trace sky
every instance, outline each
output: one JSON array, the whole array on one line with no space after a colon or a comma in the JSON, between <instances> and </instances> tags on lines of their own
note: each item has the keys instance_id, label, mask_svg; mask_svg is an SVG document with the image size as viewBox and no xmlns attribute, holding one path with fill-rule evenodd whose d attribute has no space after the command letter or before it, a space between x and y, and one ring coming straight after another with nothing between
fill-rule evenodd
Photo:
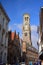
<instances>
[{"instance_id":1,"label":"sky","mask_svg":"<svg viewBox=\"0 0 43 65\"><path fill-rule=\"evenodd\" d=\"M39 17L40 13L40 9L43 5L43 0L0 0L0 1L2 4L4 8L10 19L9 26L8 24L9 30L15 31L16 29L17 34L19 31L21 39L22 37L22 29L23 19L23 15L24 13L28 13L30 15L30 19L31 33L31 37L32 43L35 48L38 48L37 44L38 38L39 37L37 33L37 26L39 26L40 22L39 24L40 20L40 15Z\"/></svg>"}]
</instances>

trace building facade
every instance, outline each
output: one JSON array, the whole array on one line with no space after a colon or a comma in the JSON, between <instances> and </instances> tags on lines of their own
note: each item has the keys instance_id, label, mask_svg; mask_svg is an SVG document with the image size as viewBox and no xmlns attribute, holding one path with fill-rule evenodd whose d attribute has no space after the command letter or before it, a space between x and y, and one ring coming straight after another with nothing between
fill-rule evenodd
<instances>
[{"instance_id":1,"label":"building facade","mask_svg":"<svg viewBox=\"0 0 43 65\"><path fill-rule=\"evenodd\" d=\"M13 64L20 63L21 59L21 51L20 44L20 40L19 33L17 34L15 30L15 32L9 31L8 34L8 52L7 56L8 54L7 58L8 62L7 60L8 64Z\"/></svg>"},{"instance_id":2,"label":"building facade","mask_svg":"<svg viewBox=\"0 0 43 65\"><path fill-rule=\"evenodd\" d=\"M8 24L10 20L3 7L1 3L0 6L0 63L7 63L7 53L8 41Z\"/></svg>"},{"instance_id":3,"label":"building facade","mask_svg":"<svg viewBox=\"0 0 43 65\"><path fill-rule=\"evenodd\" d=\"M39 59L42 60L43 60L43 7L41 7L40 14L40 24L39 35L39 44L38 42L39 48Z\"/></svg>"}]
</instances>

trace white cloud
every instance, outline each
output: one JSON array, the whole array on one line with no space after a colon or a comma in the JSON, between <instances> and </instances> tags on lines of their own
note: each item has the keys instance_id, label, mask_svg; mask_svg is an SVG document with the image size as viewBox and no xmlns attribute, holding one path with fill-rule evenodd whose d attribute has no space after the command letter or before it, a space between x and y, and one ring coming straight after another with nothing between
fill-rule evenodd
<instances>
[{"instance_id":1,"label":"white cloud","mask_svg":"<svg viewBox=\"0 0 43 65\"><path fill-rule=\"evenodd\" d=\"M22 30L22 24L18 24L14 23L14 24L9 26L8 30L11 30L16 27L21 30Z\"/></svg>"},{"instance_id":2,"label":"white cloud","mask_svg":"<svg viewBox=\"0 0 43 65\"><path fill-rule=\"evenodd\" d=\"M24 26L22 24L18 24L14 23L12 26L12 27L16 26L18 28L22 30L22 26ZM35 25L31 25L31 33L33 31L37 32L37 26Z\"/></svg>"},{"instance_id":3,"label":"white cloud","mask_svg":"<svg viewBox=\"0 0 43 65\"><path fill-rule=\"evenodd\" d=\"M22 24L14 24L14 26L16 26L20 29L22 30Z\"/></svg>"},{"instance_id":4,"label":"white cloud","mask_svg":"<svg viewBox=\"0 0 43 65\"><path fill-rule=\"evenodd\" d=\"M33 46L38 49L37 43L38 39L37 28L37 26L33 25L31 27L31 38Z\"/></svg>"},{"instance_id":5,"label":"white cloud","mask_svg":"<svg viewBox=\"0 0 43 65\"><path fill-rule=\"evenodd\" d=\"M9 29L13 30L12 29L12 28L17 27L17 28L22 30L22 24L18 24L14 23L14 24L9 26ZM31 25L31 31L36 31L37 33L37 26L35 25Z\"/></svg>"},{"instance_id":6,"label":"white cloud","mask_svg":"<svg viewBox=\"0 0 43 65\"><path fill-rule=\"evenodd\" d=\"M31 31L36 31L37 33L37 26L36 25L32 25L31 27Z\"/></svg>"}]
</instances>

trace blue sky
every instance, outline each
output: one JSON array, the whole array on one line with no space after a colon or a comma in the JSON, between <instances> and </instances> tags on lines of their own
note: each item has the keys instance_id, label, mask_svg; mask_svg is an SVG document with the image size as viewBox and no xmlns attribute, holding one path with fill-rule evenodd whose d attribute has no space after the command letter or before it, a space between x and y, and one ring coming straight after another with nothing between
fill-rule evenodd
<instances>
[{"instance_id":1,"label":"blue sky","mask_svg":"<svg viewBox=\"0 0 43 65\"><path fill-rule=\"evenodd\" d=\"M38 39L37 30L37 26L38 26L40 21L39 16L41 6L43 6L43 0L0 0L0 2L1 2L9 17L10 18L9 27L12 31L13 31L17 30L15 31L20 32L20 36L22 36L22 31L21 27L23 22L23 15L24 13L28 13L30 16L30 23L32 30L31 32L32 38L33 47L34 45L37 49L37 44L36 43Z\"/></svg>"}]
</instances>

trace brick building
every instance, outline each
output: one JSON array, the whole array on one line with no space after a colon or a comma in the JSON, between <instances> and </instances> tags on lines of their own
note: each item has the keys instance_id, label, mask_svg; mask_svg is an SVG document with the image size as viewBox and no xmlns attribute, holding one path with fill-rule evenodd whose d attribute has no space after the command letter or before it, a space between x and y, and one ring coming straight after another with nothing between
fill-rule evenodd
<instances>
[{"instance_id":1,"label":"brick building","mask_svg":"<svg viewBox=\"0 0 43 65\"><path fill-rule=\"evenodd\" d=\"M15 30L15 32L13 32L9 31L8 34L9 38L8 36L8 55L7 60L8 58L8 63L9 63L13 64L14 62L14 64L20 62L21 54L20 41L19 32L17 35Z\"/></svg>"}]
</instances>

